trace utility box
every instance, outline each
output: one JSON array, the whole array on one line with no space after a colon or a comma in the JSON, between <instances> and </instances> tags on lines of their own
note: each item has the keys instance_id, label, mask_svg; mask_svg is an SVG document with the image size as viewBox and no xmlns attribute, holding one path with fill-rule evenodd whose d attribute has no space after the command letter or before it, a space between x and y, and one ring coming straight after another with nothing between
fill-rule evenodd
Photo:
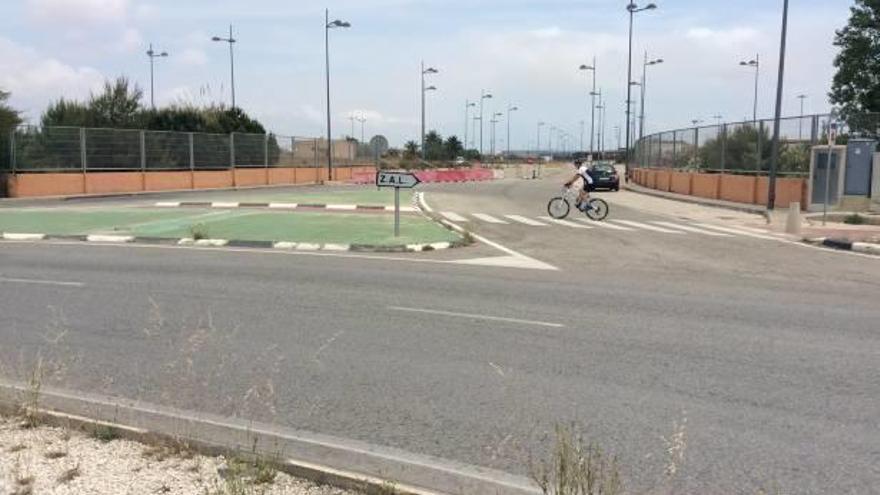
<instances>
[{"instance_id":1,"label":"utility box","mask_svg":"<svg viewBox=\"0 0 880 495\"><path fill-rule=\"evenodd\" d=\"M822 211L827 196L827 209L836 209L844 192L844 173L846 164L847 146L836 145L831 148L831 157L829 161L829 146L825 145L813 146L811 153L811 161L809 185L809 211Z\"/></svg>"},{"instance_id":2,"label":"utility box","mask_svg":"<svg viewBox=\"0 0 880 495\"><path fill-rule=\"evenodd\" d=\"M873 139L853 138L847 143L847 156L845 164L844 195L851 196L870 197L872 185L872 174L874 155L877 145L877 141Z\"/></svg>"}]
</instances>

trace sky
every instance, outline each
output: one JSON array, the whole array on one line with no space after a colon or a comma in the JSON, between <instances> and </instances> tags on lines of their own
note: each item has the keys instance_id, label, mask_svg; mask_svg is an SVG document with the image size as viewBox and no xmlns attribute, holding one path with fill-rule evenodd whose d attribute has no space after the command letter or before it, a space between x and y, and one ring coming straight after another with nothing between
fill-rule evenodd
<instances>
[{"instance_id":1,"label":"sky","mask_svg":"<svg viewBox=\"0 0 880 495\"><path fill-rule=\"evenodd\" d=\"M0 4L0 89L12 92L11 104L24 112L25 120L35 123L47 105L60 97L84 99L107 79L125 75L145 90L145 104L149 104L150 78L148 45L170 56L155 62L156 105L230 103L229 45L210 41L212 36L227 36L230 23L234 25L236 101L277 134L303 136L325 135L324 9L329 7L331 18L351 22L351 29L330 31L333 138L351 133L350 115L363 115L366 137L382 133L396 146L420 135L420 61L440 71L428 79L438 90L427 95L427 126L445 135L464 135L466 101L478 101L483 89L494 96L485 100L484 142L487 149L491 113L505 113L498 128L499 148L506 146L507 107L520 108L510 114L511 148L524 149L535 146L538 121L554 126L569 132L573 146L580 146L580 121L585 121L585 141L589 143L591 74L577 69L597 57L597 82L607 103L607 142L616 146L614 128L625 120L628 0L328 0L323 3L304 0L3 0ZM635 15L633 80L640 79L644 52L665 62L647 69L646 133L689 126L694 119L714 124L716 114L731 122L752 118L754 71L738 64L760 53L759 117L772 117L778 66L782 0L655 0L659 8ZM828 111L827 95L834 72L834 32L845 25L853 0L802 0L791 2L783 115L800 113L799 94L806 94L805 113Z\"/></svg>"}]
</instances>

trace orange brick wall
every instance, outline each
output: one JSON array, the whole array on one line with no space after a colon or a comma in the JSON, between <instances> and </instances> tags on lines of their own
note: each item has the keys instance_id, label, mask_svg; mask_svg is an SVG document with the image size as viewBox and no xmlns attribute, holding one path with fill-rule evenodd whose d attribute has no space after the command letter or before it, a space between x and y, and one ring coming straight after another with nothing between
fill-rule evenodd
<instances>
[{"instance_id":1,"label":"orange brick wall","mask_svg":"<svg viewBox=\"0 0 880 495\"><path fill-rule=\"evenodd\" d=\"M193 177L191 172L175 171L168 171L166 172L146 172L144 178L145 190L150 191L157 191L191 189L192 185Z\"/></svg>"},{"instance_id":2,"label":"orange brick wall","mask_svg":"<svg viewBox=\"0 0 880 495\"><path fill-rule=\"evenodd\" d=\"M692 195L705 198L717 199L718 193L718 188L720 180L720 176L715 174L693 174L692 185Z\"/></svg>"},{"instance_id":3,"label":"orange brick wall","mask_svg":"<svg viewBox=\"0 0 880 495\"><path fill-rule=\"evenodd\" d=\"M195 189L228 188L233 187L233 175L232 171L197 171L193 173L194 190Z\"/></svg>"},{"instance_id":4,"label":"orange brick wall","mask_svg":"<svg viewBox=\"0 0 880 495\"><path fill-rule=\"evenodd\" d=\"M756 203L755 193L756 177L746 176L721 175L720 195L720 199L730 201L742 203Z\"/></svg>"},{"instance_id":5,"label":"orange brick wall","mask_svg":"<svg viewBox=\"0 0 880 495\"><path fill-rule=\"evenodd\" d=\"M670 175L671 175L669 171L658 171L656 176L655 189L663 191L669 191L670 185Z\"/></svg>"},{"instance_id":6,"label":"orange brick wall","mask_svg":"<svg viewBox=\"0 0 880 495\"><path fill-rule=\"evenodd\" d=\"M341 181L351 180L352 168L339 168L334 171L334 180Z\"/></svg>"},{"instance_id":7,"label":"orange brick wall","mask_svg":"<svg viewBox=\"0 0 880 495\"><path fill-rule=\"evenodd\" d=\"M675 193L689 195L691 194L691 178L693 174L685 172L672 172L670 180L670 191Z\"/></svg>"},{"instance_id":8,"label":"orange brick wall","mask_svg":"<svg viewBox=\"0 0 880 495\"><path fill-rule=\"evenodd\" d=\"M282 184L291 184L295 183L295 169L291 168L270 168L268 171L268 182L273 185Z\"/></svg>"},{"instance_id":9,"label":"orange brick wall","mask_svg":"<svg viewBox=\"0 0 880 495\"><path fill-rule=\"evenodd\" d=\"M782 178L777 178L776 185L776 207L783 208L787 208L791 202L800 202L802 210L808 207L804 200L805 195L804 188L805 179ZM759 177L757 184L757 204L766 205L768 200L769 179L766 177Z\"/></svg>"},{"instance_id":10,"label":"orange brick wall","mask_svg":"<svg viewBox=\"0 0 880 495\"><path fill-rule=\"evenodd\" d=\"M85 193L83 173L50 173L48 174L18 174L9 176L7 190L10 197L35 197L48 196L79 195Z\"/></svg>"},{"instance_id":11,"label":"orange brick wall","mask_svg":"<svg viewBox=\"0 0 880 495\"><path fill-rule=\"evenodd\" d=\"M317 178L319 169L313 168L295 168L295 179L297 184L306 183L313 183L317 182Z\"/></svg>"},{"instance_id":12,"label":"orange brick wall","mask_svg":"<svg viewBox=\"0 0 880 495\"><path fill-rule=\"evenodd\" d=\"M237 187L268 185L267 175L268 171L264 168L257 168L253 169L249 168L239 168L234 170L234 185Z\"/></svg>"},{"instance_id":13,"label":"orange brick wall","mask_svg":"<svg viewBox=\"0 0 880 495\"><path fill-rule=\"evenodd\" d=\"M85 194L100 194L126 192L139 192L143 190L143 185L144 178L142 173L138 172L114 172L110 173L89 173L85 174Z\"/></svg>"}]
</instances>

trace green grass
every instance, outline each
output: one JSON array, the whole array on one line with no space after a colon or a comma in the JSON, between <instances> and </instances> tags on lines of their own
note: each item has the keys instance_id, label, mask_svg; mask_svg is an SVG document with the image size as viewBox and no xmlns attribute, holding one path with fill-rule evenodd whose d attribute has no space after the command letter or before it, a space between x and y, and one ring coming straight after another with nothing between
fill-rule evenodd
<instances>
[{"instance_id":1,"label":"green grass","mask_svg":"<svg viewBox=\"0 0 880 495\"><path fill-rule=\"evenodd\" d=\"M63 234L110 234L168 238L172 239L190 237L197 231L202 238L260 241L281 241L315 243L391 245L452 241L461 239L458 235L420 216L414 215L401 215L401 237L393 238L393 214L316 213L310 212L277 212L261 210L231 210L187 209L171 211L163 210L133 210L69 210L65 211L29 210L0 210L0 232Z\"/></svg>"}]
</instances>

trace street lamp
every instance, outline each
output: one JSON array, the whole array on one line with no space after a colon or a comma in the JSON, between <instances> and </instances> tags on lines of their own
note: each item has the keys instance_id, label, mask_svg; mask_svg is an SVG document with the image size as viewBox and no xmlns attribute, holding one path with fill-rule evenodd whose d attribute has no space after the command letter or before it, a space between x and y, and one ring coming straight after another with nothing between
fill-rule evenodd
<instances>
[{"instance_id":1,"label":"street lamp","mask_svg":"<svg viewBox=\"0 0 880 495\"><path fill-rule=\"evenodd\" d=\"M509 157L511 152L510 129L511 113L520 109L516 106L510 106L509 104L507 111L507 132L506 136L507 156Z\"/></svg>"},{"instance_id":2,"label":"street lamp","mask_svg":"<svg viewBox=\"0 0 880 495\"><path fill-rule=\"evenodd\" d=\"M626 136L625 165L628 178L629 175L630 159L630 142L631 138L630 131L631 107L632 73L632 55L633 33L633 23L635 14L644 11L657 9L657 7L654 3L650 3L644 7L639 7L635 2L631 0L626 8L629 13L629 40L628 53L627 76L626 119Z\"/></svg>"},{"instance_id":3,"label":"street lamp","mask_svg":"<svg viewBox=\"0 0 880 495\"><path fill-rule=\"evenodd\" d=\"M481 90L480 107L480 116L479 114L480 130L479 134L480 136L480 145L479 147L481 158L483 154L483 117L484 113L483 108L483 104L486 99L490 99L493 97L491 93L486 93L485 90Z\"/></svg>"},{"instance_id":4,"label":"street lamp","mask_svg":"<svg viewBox=\"0 0 880 495\"><path fill-rule=\"evenodd\" d=\"M168 57L168 53L164 51L160 53L154 52L152 44L150 44L149 49L146 53L150 60L150 89L151 107L155 110L154 93L154 59L157 58Z\"/></svg>"},{"instance_id":5,"label":"street lamp","mask_svg":"<svg viewBox=\"0 0 880 495\"><path fill-rule=\"evenodd\" d=\"M774 211L776 198L776 184L780 145L780 122L783 102L784 76L787 37L789 0L784 0L781 25L781 32L779 62L778 70L774 119L774 126L771 150L771 160L768 179L767 211Z\"/></svg>"},{"instance_id":6,"label":"street lamp","mask_svg":"<svg viewBox=\"0 0 880 495\"><path fill-rule=\"evenodd\" d=\"M476 103L466 100L466 106L465 104L466 113L464 133L464 146L467 150L468 144L468 129L471 124L470 119L470 108L475 107Z\"/></svg>"},{"instance_id":7,"label":"street lamp","mask_svg":"<svg viewBox=\"0 0 880 495\"><path fill-rule=\"evenodd\" d=\"M556 127L551 125L549 129L548 136L548 149L551 162L553 158L553 135L556 131Z\"/></svg>"},{"instance_id":8,"label":"street lamp","mask_svg":"<svg viewBox=\"0 0 880 495\"><path fill-rule=\"evenodd\" d=\"M504 114L500 112L496 112L492 114L492 118L490 121L491 126L492 124L490 136L491 144L491 154L494 160L495 153L496 149L495 147L496 143L496 124L501 121L496 119L503 116Z\"/></svg>"},{"instance_id":9,"label":"street lamp","mask_svg":"<svg viewBox=\"0 0 880 495\"><path fill-rule=\"evenodd\" d=\"M646 87L646 79L647 67L664 63L664 59L659 58L649 61L647 51L645 51L645 56L643 66L643 70L641 82L640 114L639 133L639 139L643 138L645 126L645 109Z\"/></svg>"},{"instance_id":10,"label":"street lamp","mask_svg":"<svg viewBox=\"0 0 880 495\"><path fill-rule=\"evenodd\" d=\"M579 123L580 136L579 145L579 151L583 152L584 148L584 140L585 124L585 120L580 120Z\"/></svg>"},{"instance_id":11,"label":"street lamp","mask_svg":"<svg viewBox=\"0 0 880 495\"><path fill-rule=\"evenodd\" d=\"M801 94L796 97L800 100L800 107L799 130L799 141L803 140L802 133L802 127L804 115L804 102L809 96L805 94Z\"/></svg>"},{"instance_id":12,"label":"street lamp","mask_svg":"<svg viewBox=\"0 0 880 495\"><path fill-rule=\"evenodd\" d=\"M693 127L696 127L703 122L701 119L694 119L690 121L692 122Z\"/></svg>"},{"instance_id":13,"label":"street lamp","mask_svg":"<svg viewBox=\"0 0 880 495\"><path fill-rule=\"evenodd\" d=\"M540 144L541 128L546 125L546 123L541 121L540 120L537 124L537 130L536 151L536 156L540 156L541 149L540 148Z\"/></svg>"},{"instance_id":14,"label":"street lamp","mask_svg":"<svg viewBox=\"0 0 880 495\"><path fill-rule=\"evenodd\" d=\"M352 24L338 19L331 22L329 20L329 9L325 9L325 60L326 82L327 127L327 156L328 180L332 180L332 141L331 118L330 78L329 32L331 29L350 28Z\"/></svg>"},{"instance_id":15,"label":"street lamp","mask_svg":"<svg viewBox=\"0 0 880 495\"><path fill-rule=\"evenodd\" d=\"M426 156L425 143L425 116L426 94L429 91L436 91L437 89L435 86L425 87L425 76L431 74L436 74L440 71L432 67L426 69L422 60L420 73L421 75L421 143L422 159L424 160Z\"/></svg>"},{"instance_id":16,"label":"street lamp","mask_svg":"<svg viewBox=\"0 0 880 495\"><path fill-rule=\"evenodd\" d=\"M717 115L713 115L712 118L716 120L716 123L720 128L723 117L723 116L719 114Z\"/></svg>"},{"instance_id":17,"label":"street lamp","mask_svg":"<svg viewBox=\"0 0 880 495\"><path fill-rule=\"evenodd\" d=\"M590 132L591 136L590 143L590 148L591 156L594 152L594 142L593 137L595 130L595 108L596 104L595 99L597 95L596 90L596 57L594 57L592 65L582 65L578 68L583 71L590 71L592 74L592 88L589 94L591 98L591 125Z\"/></svg>"},{"instance_id":18,"label":"street lamp","mask_svg":"<svg viewBox=\"0 0 880 495\"><path fill-rule=\"evenodd\" d=\"M739 66L749 67L753 67L755 70L754 94L753 113L753 122L757 122L758 91L759 87L760 61L760 57L757 53L755 59L747 61L741 61Z\"/></svg>"},{"instance_id":19,"label":"street lamp","mask_svg":"<svg viewBox=\"0 0 880 495\"><path fill-rule=\"evenodd\" d=\"M361 125L361 143L365 143L365 124L367 120L367 118L363 115L361 115L357 120Z\"/></svg>"},{"instance_id":20,"label":"street lamp","mask_svg":"<svg viewBox=\"0 0 880 495\"><path fill-rule=\"evenodd\" d=\"M211 38L213 42L227 42L229 46L230 58L230 71L231 87L232 109L236 108L235 91L234 61L234 53L233 46L237 41L233 35L233 26L229 25L229 37L227 38L215 36Z\"/></svg>"}]
</instances>

